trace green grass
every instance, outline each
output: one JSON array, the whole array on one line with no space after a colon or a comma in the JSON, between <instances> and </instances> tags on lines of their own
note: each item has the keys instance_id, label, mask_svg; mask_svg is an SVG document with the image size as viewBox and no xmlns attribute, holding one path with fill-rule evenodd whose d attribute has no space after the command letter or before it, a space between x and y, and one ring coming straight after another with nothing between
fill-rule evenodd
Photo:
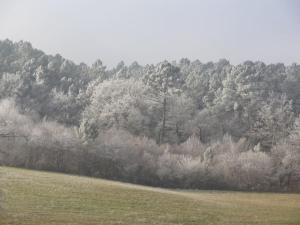
<instances>
[{"instance_id":1,"label":"green grass","mask_svg":"<svg viewBox=\"0 0 300 225\"><path fill-rule=\"evenodd\" d=\"M188 225L210 225L217 224L224 225L249 224L272 225L290 225L300 225L300 194L253 193L206 191L180 191L146 187L115 182L105 180L59 174L4 167L0 167L0 187L4 195L3 208L0 212L0 225L52 225L56 224L63 225L120 225L124 224L131 225L177 225L181 224Z\"/></svg>"}]
</instances>

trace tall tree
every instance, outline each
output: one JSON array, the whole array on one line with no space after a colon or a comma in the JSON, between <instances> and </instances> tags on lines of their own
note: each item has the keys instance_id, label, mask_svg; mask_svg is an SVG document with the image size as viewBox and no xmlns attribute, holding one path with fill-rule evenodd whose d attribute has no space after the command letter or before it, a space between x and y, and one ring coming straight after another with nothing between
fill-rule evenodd
<instances>
[{"instance_id":1,"label":"tall tree","mask_svg":"<svg viewBox=\"0 0 300 225\"><path fill-rule=\"evenodd\" d=\"M282 95L278 96L272 94L265 103L261 105L257 115L256 122L252 124L250 131L250 137L254 139L255 142L260 142L263 148L268 149L272 147L280 140L288 136L292 130L293 125L294 121L294 115L292 105L292 101L287 99L286 95Z\"/></svg>"},{"instance_id":2,"label":"tall tree","mask_svg":"<svg viewBox=\"0 0 300 225\"><path fill-rule=\"evenodd\" d=\"M179 88L182 86L183 82L181 73L179 68L166 61L164 61L156 66L156 68L150 67L143 79L145 83L153 88L161 94L162 102L162 107L161 126L159 131L158 140L157 142L160 144L164 142L165 135L166 129L167 107L167 98L172 91L174 93L179 92Z\"/></svg>"}]
</instances>

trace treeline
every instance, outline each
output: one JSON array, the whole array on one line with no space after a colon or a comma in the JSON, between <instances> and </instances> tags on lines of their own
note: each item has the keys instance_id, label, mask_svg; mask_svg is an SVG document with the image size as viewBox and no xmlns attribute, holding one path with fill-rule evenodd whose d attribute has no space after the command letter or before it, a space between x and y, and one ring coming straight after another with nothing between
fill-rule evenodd
<instances>
[{"instance_id":1,"label":"treeline","mask_svg":"<svg viewBox=\"0 0 300 225\"><path fill-rule=\"evenodd\" d=\"M1 164L101 177L157 186L191 188L278 191L300 190L300 66L296 64L289 66L282 64L273 64L267 65L261 62L247 62L235 66L224 60L214 63L204 63L182 59L178 62L162 62L156 65L141 66L136 62L127 67L122 61L115 68L107 69L99 59L91 66L82 63L78 65L57 55L51 56L33 48L30 43L22 42L14 43L7 40L0 42L0 134L0 156Z\"/></svg>"}]
</instances>

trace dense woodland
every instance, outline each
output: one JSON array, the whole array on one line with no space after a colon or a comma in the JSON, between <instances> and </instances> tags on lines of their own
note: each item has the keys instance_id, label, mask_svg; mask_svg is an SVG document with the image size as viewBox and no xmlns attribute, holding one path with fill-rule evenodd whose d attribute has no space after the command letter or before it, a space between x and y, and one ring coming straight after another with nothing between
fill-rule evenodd
<instances>
[{"instance_id":1,"label":"dense woodland","mask_svg":"<svg viewBox=\"0 0 300 225\"><path fill-rule=\"evenodd\" d=\"M201 189L220 189L266 191L300 191L300 65L268 64L248 61L234 66L224 59L214 62L203 63L184 58L176 62L161 62L155 65L142 66L135 62L128 66L121 62L110 70L99 60L90 66L83 63L78 65L58 55L47 55L41 51L33 48L29 42L0 41L0 159L2 164L6 165L100 177L156 186Z\"/></svg>"}]
</instances>

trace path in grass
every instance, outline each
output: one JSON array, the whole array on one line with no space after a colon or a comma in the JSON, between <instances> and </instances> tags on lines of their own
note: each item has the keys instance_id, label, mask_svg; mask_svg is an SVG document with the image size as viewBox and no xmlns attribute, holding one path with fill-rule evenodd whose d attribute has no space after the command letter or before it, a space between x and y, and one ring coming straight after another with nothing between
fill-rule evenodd
<instances>
[{"instance_id":1,"label":"path in grass","mask_svg":"<svg viewBox=\"0 0 300 225\"><path fill-rule=\"evenodd\" d=\"M181 224L188 225L229 225L244 224L279 225L300 224L300 194L249 193L234 192L200 191L195 192L187 191L178 191L114 182L105 180L51 173L3 167L0 170L0 186L4 194L4 209L0 214L0 224L6 225L74 225L121 225L125 224L132 225L177 225Z\"/></svg>"}]
</instances>

